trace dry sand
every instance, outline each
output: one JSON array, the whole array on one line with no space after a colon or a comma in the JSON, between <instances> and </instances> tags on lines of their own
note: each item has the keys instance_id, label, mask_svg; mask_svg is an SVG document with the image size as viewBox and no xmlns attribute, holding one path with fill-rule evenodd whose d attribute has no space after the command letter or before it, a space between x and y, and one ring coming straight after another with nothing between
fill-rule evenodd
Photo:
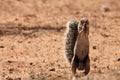
<instances>
[{"instance_id":1,"label":"dry sand","mask_svg":"<svg viewBox=\"0 0 120 80\"><path fill-rule=\"evenodd\" d=\"M0 0L0 80L71 80L71 76L70 65L69 65L64 57L63 48L63 35L65 31L65 26L67 21L72 19L77 20L78 20L83 17L85 17L89 19L90 23L90 52L91 66L91 70L88 76L81 78L81 80L120 80L120 21L120 0Z\"/></svg>"}]
</instances>

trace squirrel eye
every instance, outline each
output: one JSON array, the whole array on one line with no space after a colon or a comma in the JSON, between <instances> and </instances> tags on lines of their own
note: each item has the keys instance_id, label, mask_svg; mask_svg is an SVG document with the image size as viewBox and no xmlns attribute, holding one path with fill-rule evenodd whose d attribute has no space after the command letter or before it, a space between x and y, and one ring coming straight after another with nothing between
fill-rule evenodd
<instances>
[{"instance_id":1,"label":"squirrel eye","mask_svg":"<svg viewBox=\"0 0 120 80\"><path fill-rule=\"evenodd\" d=\"M76 24L75 27L78 27Z\"/></svg>"},{"instance_id":2,"label":"squirrel eye","mask_svg":"<svg viewBox=\"0 0 120 80\"><path fill-rule=\"evenodd\" d=\"M83 24L85 22L81 20L81 24Z\"/></svg>"}]
</instances>

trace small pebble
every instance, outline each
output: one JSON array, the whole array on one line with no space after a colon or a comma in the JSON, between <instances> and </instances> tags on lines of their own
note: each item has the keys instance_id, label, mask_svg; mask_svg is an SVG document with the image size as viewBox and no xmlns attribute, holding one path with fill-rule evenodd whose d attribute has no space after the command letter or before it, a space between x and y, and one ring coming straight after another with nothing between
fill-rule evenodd
<instances>
[{"instance_id":1,"label":"small pebble","mask_svg":"<svg viewBox=\"0 0 120 80\"><path fill-rule=\"evenodd\" d=\"M8 76L6 79L7 80L14 80L12 78Z\"/></svg>"},{"instance_id":2,"label":"small pebble","mask_svg":"<svg viewBox=\"0 0 120 80\"><path fill-rule=\"evenodd\" d=\"M96 49L96 46L91 47L94 49Z\"/></svg>"},{"instance_id":3,"label":"small pebble","mask_svg":"<svg viewBox=\"0 0 120 80\"><path fill-rule=\"evenodd\" d=\"M22 43L24 41L20 41L19 39L18 43Z\"/></svg>"},{"instance_id":4,"label":"small pebble","mask_svg":"<svg viewBox=\"0 0 120 80\"><path fill-rule=\"evenodd\" d=\"M50 69L50 71L55 71L55 68L51 68L53 69Z\"/></svg>"},{"instance_id":5,"label":"small pebble","mask_svg":"<svg viewBox=\"0 0 120 80\"><path fill-rule=\"evenodd\" d=\"M14 80L21 80L21 78L17 78Z\"/></svg>"},{"instance_id":6,"label":"small pebble","mask_svg":"<svg viewBox=\"0 0 120 80\"><path fill-rule=\"evenodd\" d=\"M33 65L32 61L30 64L31 65Z\"/></svg>"},{"instance_id":7,"label":"small pebble","mask_svg":"<svg viewBox=\"0 0 120 80\"><path fill-rule=\"evenodd\" d=\"M12 67L10 70L9 68L9 73L12 74L14 70Z\"/></svg>"},{"instance_id":8,"label":"small pebble","mask_svg":"<svg viewBox=\"0 0 120 80\"><path fill-rule=\"evenodd\" d=\"M94 66L94 68L97 68L97 66Z\"/></svg>"},{"instance_id":9,"label":"small pebble","mask_svg":"<svg viewBox=\"0 0 120 80\"><path fill-rule=\"evenodd\" d=\"M105 12L109 11L110 10L108 6L106 5L102 5L101 10Z\"/></svg>"},{"instance_id":10,"label":"small pebble","mask_svg":"<svg viewBox=\"0 0 120 80\"><path fill-rule=\"evenodd\" d=\"M14 61L7 61L8 63L12 63Z\"/></svg>"},{"instance_id":11,"label":"small pebble","mask_svg":"<svg viewBox=\"0 0 120 80\"><path fill-rule=\"evenodd\" d=\"M96 58L94 58L93 61L95 62L99 59Z\"/></svg>"},{"instance_id":12,"label":"small pebble","mask_svg":"<svg viewBox=\"0 0 120 80\"><path fill-rule=\"evenodd\" d=\"M120 61L120 58L118 58L117 61Z\"/></svg>"},{"instance_id":13,"label":"small pebble","mask_svg":"<svg viewBox=\"0 0 120 80\"><path fill-rule=\"evenodd\" d=\"M0 48L4 48L4 46L0 46Z\"/></svg>"}]
</instances>

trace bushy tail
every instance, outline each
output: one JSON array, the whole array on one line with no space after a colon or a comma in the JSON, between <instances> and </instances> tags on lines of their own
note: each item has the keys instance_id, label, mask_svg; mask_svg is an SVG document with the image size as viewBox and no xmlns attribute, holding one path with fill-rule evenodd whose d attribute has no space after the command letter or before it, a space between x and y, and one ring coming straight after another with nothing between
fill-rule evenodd
<instances>
[{"instance_id":1,"label":"bushy tail","mask_svg":"<svg viewBox=\"0 0 120 80\"><path fill-rule=\"evenodd\" d=\"M76 21L70 20L72 21L68 21L66 27L66 31L64 36L65 38L64 39L64 43L65 55L69 63L71 63L72 59L74 55L74 48L77 36L78 32L78 27L77 29L78 25L78 22Z\"/></svg>"}]
</instances>

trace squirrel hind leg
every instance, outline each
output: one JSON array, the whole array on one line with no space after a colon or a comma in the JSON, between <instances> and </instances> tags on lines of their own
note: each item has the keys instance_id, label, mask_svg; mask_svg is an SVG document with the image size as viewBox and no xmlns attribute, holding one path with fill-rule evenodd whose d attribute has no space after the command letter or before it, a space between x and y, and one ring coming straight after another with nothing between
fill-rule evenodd
<instances>
[{"instance_id":1,"label":"squirrel hind leg","mask_svg":"<svg viewBox=\"0 0 120 80\"><path fill-rule=\"evenodd\" d=\"M90 69L90 60L89 55L85 58L84 63L84 70L85 68L84 74L87 75L89 73Z\"/></svg>"},{"instance_id":2,"label":"squirrel hind leg","mask_svg":"<svg viewBox=\"0 0 120 80\"><path fill-rule=\"evenodd\" d=\"M78 70L84 70L84 66L83 61L80 61L78 66Z\"/></svg>"},{"instance_id":3,"label":"squirrel hind leg","mask_svg":"<svg viewBox=\"0 0 120 80\"><path fill-rule=\"evenodd\" d=\"M76 74L76 70L79 64L77 58L75 57L73 57L71 64L72 65L71 70L74 77Z\"/></svg>"}]
</instances>

